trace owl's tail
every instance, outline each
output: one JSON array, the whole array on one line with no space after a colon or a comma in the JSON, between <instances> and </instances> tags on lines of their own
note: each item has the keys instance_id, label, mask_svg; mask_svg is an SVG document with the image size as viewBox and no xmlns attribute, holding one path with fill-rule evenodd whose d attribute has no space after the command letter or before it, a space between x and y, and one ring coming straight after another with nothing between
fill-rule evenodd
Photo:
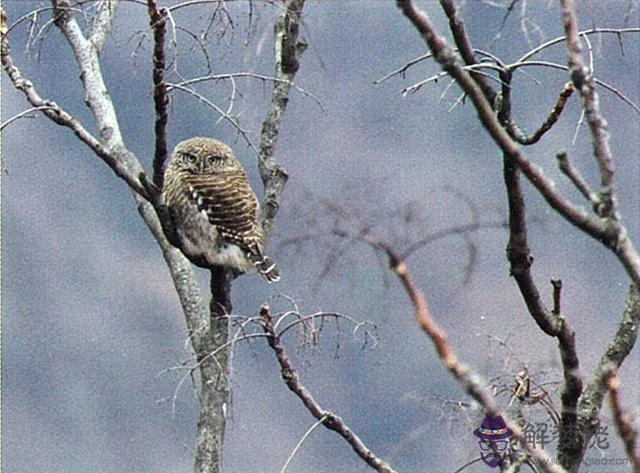
<instances>
[{"instance_id":1,"label":"owl's tail","mask_svg":"<svg viewBox=\"0 0 640 473\"><path fill-rule=\"evenodd\" d=\"M257 272L269 283L275 282L280 279L280 274L275 263L267 256L260 252L255 253L251 253L249 257L251 261L256 268Z\"/></svg>"}]
</instances>

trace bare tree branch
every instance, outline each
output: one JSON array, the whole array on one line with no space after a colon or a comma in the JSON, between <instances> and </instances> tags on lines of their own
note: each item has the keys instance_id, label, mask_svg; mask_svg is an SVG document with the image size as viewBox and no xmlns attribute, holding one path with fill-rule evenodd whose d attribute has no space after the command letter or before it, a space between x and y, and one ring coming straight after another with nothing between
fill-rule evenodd
<instances>
[{"instance_id":1,"label":"bare tree branch","mask_svg":"<svg viewBox=\"0 0 640 473\"><path fill-rule=\"evenodd\" d=\"M94 19L93 27L90 35L89 40L94 46L97 52L101 51L104 45L107 36L112 26L113 19L115 15L118 4L118 0L100 0L96 17Z\"/></svg>"},{"instance_id":2,"label":"bare tree branch","mask_svg":"<svg viewBox=\"0 0 640 473\"><path fill-rule=\"evenodd\" d=\"M622 34L631 33L640 33L640 28L636 27L631 28L592 28L588 30L583 30L576 33L580 36L596 34L615 34L620 38ZM514 64L522 63L528 61L528 59L553 45L565 42L565 36L559 36L540 45L529 51L517 60Z\"/></svg>"},{"instance_id":3,"label":"bare tree branch","mask_svg":"<svg viewBox=\"0 0 640 473\"><path fill-rule=\"evenodd\" d=\"M594 371L587 383L578 404L578 427L574 435L582 435L575 441L582 443L581 455L576 457L557 458L569 469L579 465L583 457L586 445L594 434L599 424L599 415L607 388L602 381L603 375L606 371L612 368L619 368L632 350L636 342L640 328L640 290L633 283L630 287L625 306L616 332L609 342Z\"/></svg>"},{"instance_id":4,"label":"bare tree branch","mask_svg":"<svg viewBox=\"0 0 640 473\"><path fill-rule=\"evenodd\" d=\"M500 123L490 104L469 73L457 63L454 53L441 36L436 33L428 17L422 12L415 8L410 0L397 0L398 6L416 28L430 48L439 63L457 82L473 103L481 123L506 156L514 160L530 182L534 185L549 205L568 221L615 252L631 279L640 287L640 258L628 236L626 228L617 221L609 218L603 219L590 215L582 208L572 203L558 192L552 182L546 177L538 166L528 160Z\"/></svg>"},{"instance_id":5,"label":"bare tree branch","mask_svg":"<svg viewBox=\"0 0 640 473\"><path fill-rule=\"evenodd\" d=\"M360 239L374 248L383 251L388 259L390 269L396 274L413 306L416 320L421 329L431 340L442 363L452 376L469 395L481 405L486 414L495 415L502 414L508 427L513 431L513 435L527 451L531 457L539 462L544 471L548 473L561 473L565 471L553 463L543 450L537 449L528 443L525 435L518 425L502 413L488 389L484 387L482 380L468 367L459 361L449 342L445 333L432 318L423 293L414 285L408 271L407 266L389 244L371 233L361 234Z\"/></svg>"},{"instance_id":6,"label":"bare tree branch","mask_svg":"<svg viewBox=\"0 0 640 473\"><path fill-rule=\"evenodd\" d=\"M511 119L505 124L508 131L512 138L522 145L528 145L533 144L539 141L543 135L553 127L559 118L563 110L568 99L573 93L573 86L569 81L563 88L550 112L538 129L529 135L524 135L515 122Z\"/></svg>"},{"instance_id":7,"label":"bare tree branch","mask_svg":"<svg viewBox=\"0 0 640 473\"><path fill-rule=\"evenodd\" d=\"M99 132L101 142L110 150L115 147L123 147L123 141L116 113L104 82L99 64L99 52L96 46L85 37L73 14L70 10L69 0L51 0L54 7L54 22L63 34L71 47L80 71L80 77L83 83L85 94L85 102L92 112ZM130 155L130 166L140 167L138 162Z\"/></svg>"},{"instance_id":8,"label":"bare tree branch","mask_svg":"<svg viewBox=\"0 0 640 473\"><path fill-rule=\"evenodd\" d=\"M580 174L577 169L575 169L569 160L566 152L560 152L556 156L560 170L567 176L578 190L587 200L593 204L595 204L596 198Z\"/></svg>"},{"instance_id":9,"label":"bare tree branch","mask_svg":"<svg viewBox=\"0 0 640 473\"><path fill-rule=\"evenodd\" d=\"M617 368L611 367L603 373L603 382L606 386L609 394L609 404L613 414L616 428L623 442L627 455L631 461L633 471L640 471L640 453L636 449L638 433L633 424L631 414L624 411L621 405L618 392L619 383L617 377Z\"/></svg>"},{"instance_id":10,"label":"bare tree branch","mask_svg":"<svg viewBox=\"0 0 640 473\"><path fill-rule=\"evenodd\" d=\"M268 336L268 342L275 354L281 369L282 378L289 389L296 394L311 414L327 428L336 432L343 437L356 453L361 458L372 468L380 473L395 473L395 470L384 461L373 453L339 416L328 410L323 409L317 402L305 386L301 384L298 374L287 356L279 336L275 332L268 304L263 304L260 309L260 314L264 331Z\"/></svg>"},{"instance_id":11,"label":"bare tree branch","mask_svg":"<svg viewBox=\"0 0 640 473\"><path fill-rule=\"evenodd\" d=\"M240 124L236 118L225 111L212 101L196 91L188 87L185 87L178 84L167 83L167 90L179 90L193 96L211 108L230 124L244 140L251 149L256 150L255 146L249 137L249 131L241 127Z\"/></svg>"},{"instance_id":12,"label":"bare tree branch","mask_svg":"<svg viewBox=\"0 0 640 473\"><path fill-rule=\"evenodd\" d=\"M56 124L67 127L72 130L77 137L88 146L114 171L116 175L124 180L132 190L149 201L150 196L139 178L143 170L133 155L127 150L120 146L109 147L99 141L86 130L81 123L54 102L44 99L40 96L31 82L23 78L19 70L15 65L10 53L10 46L7 35L3 35L1 41L1 59L3 67L16 89L23 93L30 104L41 111Z\"/></svg>"},{"instance_id":13,"label":"bare tree branch","mask_svg":"<svg viewBox=\"0 0 640 473\"><path fill-rule=\"evenodd\" d=\"M615 188L613 159L609 145L609 136L606 130L606 123L599 110L599 98L594 86L593 71L585 66L581 56L581 48L578 33L575 11L575 5L573 0L561 0L563 23L567 42L568 60L572 82L582 97L587 122L591 131L594 155L600 171L601 186L598 196L600 204L596 211L602 217L617 220L617 193Z\"/></svg>"},{"instance_id":14,"label":"bare tree branch","mask_svg":"<svg viewBox=\"0 0 640 473\"><path fill-rule=\"evenodd\" d=\"M0 124L0 131L2 130L12 123L20 119L25 118L34 118L33 112L46 110L49 109L53 109L49 106L39 106L37 107L32 107L17 114L11 117L5 121Z\"/></svg>"},{"instance_id":15,"label":"bare tree branch","mask_svg":"<svg viewBox=\"0 0 640 473\"><path fill-rule=\"evenodd\" d=\"M285 0L282 13L277 20L275 26L276 45L275 50L275 79L271 100L261 131L261 140L258 156L258 167L264 187L264 194L260 219L264 233L268 237L273 226L273 221L279 209L279 201L288 177L284 168L276 163L274 154L280 127L288 101L289 92L299 65L299 58L306 48L306 44L299 36L300 22L304 0Z\"/></svg>"},{"instance_id":16,"label":"bare tree branch","mask_svg":"<svg viewBox=\"0 0 640 473\"><path fill-rule=\"evenodd\" d=\"M475 51L465 30L464 22L455 3L455 0L440 0L440 4L449 20L450 29L459 52L466 65L469 66L476 64ZM496 97L496 93L482 75L476 72L470 72L472 76L482 91L489 103L493 105Z\"/></svg>"},{"instance_id":17,"label":"bare tree branch","mask_svg":"<svg viewBox=\"0 0 640 473\"><path fill-rule=\"evenodd\" d=\"M324 423L327 417L323 416L313 424L304 434L296 445L291 453L279 473L285 473L288 466L295 456L304 442L317 427Z\"/></svg>"},{"instance_id":18,"label":"bare tree branch","mask_svg":"<svg viewBox=\"0 0 640 473\"><path fill-rule=\"evenodd\" d=\"M155 123L155 152L153 164L153 182L159 192L163 189L164 174L163 172L164 164L168 156L166 136L166 127L168 119L167 110L168 99L167 88L164 77L165 61L164 43L165 39L166 23L166 9L158 9L156 0L148 0L148 13L150 21L150 25L154 33L153 66L153 77L154 91L153 96L156 116Z\"/></svg>"}]
</instances>

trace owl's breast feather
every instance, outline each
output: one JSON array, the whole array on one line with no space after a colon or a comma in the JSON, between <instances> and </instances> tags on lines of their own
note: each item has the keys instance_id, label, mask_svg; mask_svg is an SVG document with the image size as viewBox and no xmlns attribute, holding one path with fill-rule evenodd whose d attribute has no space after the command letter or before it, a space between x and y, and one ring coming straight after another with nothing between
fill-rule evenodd
<instances>
[{"instance_id":1,"label":"owl's breast feather","mask_svg":"<svg viewBox=\"0 0 640 473\"><path fill-rule=\"evenodd\" d=\"M247 271L252 268L252 264L237 245L223 241L220 236L216 227L209 222L207 214L203 211L197 211L194 206L189 211L175 219L176 232L181 244L181 250L195 265L206 267L215 265L231 267L243 272Z\"/></svg>"}]
</instances>

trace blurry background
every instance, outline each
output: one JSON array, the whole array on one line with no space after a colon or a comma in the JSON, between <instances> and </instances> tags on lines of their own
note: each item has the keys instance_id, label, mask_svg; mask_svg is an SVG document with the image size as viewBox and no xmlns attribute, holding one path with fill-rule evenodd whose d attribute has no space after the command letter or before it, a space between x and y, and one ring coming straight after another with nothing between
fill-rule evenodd
<instances>
[{"instance_id":1,"label":"blurry background","mask_svg":"<svg viewBox=\"0 0 640 473\"><path fill-rule=\"evenodd\" d=\"M412 238L472 221L472 212L460 194L474 203L483 222L507 217L500 154L476 121L469 103L450 109L460 92L443 79L403 98L400 90L439 71L434 62L425 62L376 86L372 82L426 51L424 42L391 1L307 1L304 35L311 45L304 55L295 83L319 98L323 106L293 90L278 143L277 159L291 173L270 246L284 277L277 285L264 285L254 273L240 278L233 286L234 313L253 316L268 298L276 309L289 308L279 293L295 299L303 312L336 311L378 326L379 344L363 348L348 326L327 324L315 349L303 348L293 333L287 346L304 382L322 405L340 415L371 448L400 471L452 471L478 455L472 431L484 417L446 374L427 338L418 330L406 295L369 248L352 244L335 260L331 258L346 242L314 241L296 248L283 242L333 222L316 200L323 197L352 210L393 241L405 232ZM184 320L160 252L138 215L127 187L68 130L40 117L13 122L2 134L2 411L2 467L11 472L190 472L197 403L189 380L179 392L174 415L171 400L182 373L165 372L190 357ZM489 228L468 236L478 249L470 278L464 274L470 257L464 238L451 236L426 247L408 261L416 283L425 291L434 317L447 332L460 357L489 379L502 374L509 385L524 360L537 382L560 381L556 343L536 329L508 272L505 229ZM615 328L630 281L611 253L553 213L526 182L534 275L549 305L551 301L550 277L563 278L563 312L575 327L583 371L589 374ZM277 472L301 436L315 421L284 385L272 353L262 339L237 345L233 363L233 407L224 445L227 472ZM150 171L153 148L153 118L148 20L144 6L123 1L101 57L103 72L118 114L127 145ZM28 21L11 33L12 53L24 76L32 80L42 96L57 102L92 130L92 118L84 103L76 63L55 26L27 50ZM254 1L250 23L247 1L226 5L234 26L218 37L225 20L216 20L208 40L212 71L273 74L273 23L279 8ZM638 248L639 117L619 99L600 88L602 112L608 120L620 191L621 211ZM585 125L571 144L580 114L575 95L555 128L539 144L526 150L566 195L581 199L556 168L555 154L563 148L590 183L598 182ZM227 124L191 96L174 91L168 131L170 147L192 135L213 136L232 144L260 195L255 155ZM474 45L512 62L530 49L515 11L506 21L501 38L495 41L509 2L467 1L462 11ZM623 52L615 36L592 36L596 75L639 103L639 39L636 33L623 36ZM308 473L369 471L348 446L333 432L317 428L294 459L289 471ZM527 69L540 85L521 73L514 80L515 117L531 132L547 114L568 76L559 70ZM256 143L272 84L238 78L235 112ZM628 1L580 2L580 28L637 26L639 17ZM528 1L530 47L561 34L560 14L555 6ZM187 78L205 74L204 57L188 36L179 32L178 71ZM640 358L637 347L621 371L623 403L638 410ZM199 5L174 11L176 21L197 33L206 26L212 5ZM28 107L2 73L2 120ZM49 2L6 0L2 2L10 21ZM226 108L230 91L229 82L199 85L198 90ZM612 432L609 450L589 450L588 458L622 457L620 443ZM443 33L447 27L436 1L419 2ZM548 49L540 58L564 63L563 44ZM400 209L410 209L418 221L400 227ZM447 400L465 401L464 410L451 408ZM207 289L207 274L201 271L202 289ZM38 29L51 17L44 11Z\"/></svg>"}]
</instances>

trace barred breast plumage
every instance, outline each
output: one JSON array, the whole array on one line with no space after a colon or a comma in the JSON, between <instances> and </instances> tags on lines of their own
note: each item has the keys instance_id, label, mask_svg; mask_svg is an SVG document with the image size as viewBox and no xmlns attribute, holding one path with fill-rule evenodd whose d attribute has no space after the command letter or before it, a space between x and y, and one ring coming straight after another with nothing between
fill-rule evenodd
<instances>
[{"instance_id":1,"label":"barred breast plumage","mask_svg":"<svg viewBox=\"0 0 640 473\"><path fill-rule=\"evenodd\" d=\"M275 264L263 253L264 239L259 220L259 207L257 199L248 182L245 172L229 147L216 140L205 138L193 138L180 143L175 149L166 171L163 195L171 213L183 253L195 264L206 267L214 265L228 266L244 273L254 266L269 283L278 280L279 274Z\"/></svg>"}]
</instances>

